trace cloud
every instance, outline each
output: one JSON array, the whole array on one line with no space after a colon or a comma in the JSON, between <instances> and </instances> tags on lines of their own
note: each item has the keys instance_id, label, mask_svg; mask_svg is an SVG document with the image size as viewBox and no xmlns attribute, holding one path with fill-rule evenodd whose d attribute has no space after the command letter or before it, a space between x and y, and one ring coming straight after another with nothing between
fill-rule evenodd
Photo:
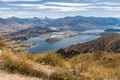
<instances>
[{"instance_id":1,"label":"cloud","mask_svg":"<svg viewBox=\"0 0 120 80\"><path fill-rule=\"evenodd\" d=\"M73 12L78 11L93 10L99 9L110 10L115 10L113 9L117 10L118 9L119 11L120 4L119 6L120 3L105 2L97 3L73 3L59 2L45 2L47 3L35 4L6 4L13 7L17 7L15 6L20 7L23 9L38 9L43 10L47 9L48 11L55 12L59 11L66 12L75 11Z\"/></svg>"},{"instance_id":2,"label":"cloud","mask_svg":"<svg viewBox=\"0 0 120 80\"><path fill-rule=\"evenodd\" d=\"M0 9L1 14L0 16L4 15L7 16L11 16L11 15L23 17L26 16L24 17L35 16L52 16L57 17L62 16L75 15L79 15L81 14L86 15L84 14L92 16L90 15L92 14L97 15L101 15L105 16L110 15L112 14L109 12L113 12L115 14L113 15L112 15L113 17L116 13L117 15L120 11L120 5L119 5L120 3L110 2L92 2L86 3L86 2L84 3L80 2L82 3L74 2L75 3L67 2L45 2L35 3L37 2L33 3L26 2L24 3L25 2L17 3L19 2L12 3L7 2L4 7L6 6L6 8L1 8ZM2 13L2 11L7 13ZM99 14L102 12L104 14ZM8 12L10 14L7 14ZM8 7L10 8L7 8ZM104 13L105 12L107 13Z\"/></svg>"},{"instance_id":3,"label":"cloud","mask_svg":"<svg viewBox=\"0 0 120 80\"><path fill-rule=\"evenodd\" d=\"M0 10L10 10L12 8L0 8Z\"/></svg>"},{"instance_id":4,"label":"cloud","mask_svg":"<svg viewBox=\"0 0 120 80\"><path fill-rule=\"evenodd\" d=\"M97 2L102 0L87 0L91 2Z\"/></svg>"},{"instance_id":5,"label":"cloud","mask_svg":"<svg viewBox=\"0 0 120 80\"><path fill-rule=\"evenodd\" d=\"M40 1L38 0L0 0L0 1L5 2L10 2L21 1Z\"/></svg>"},{"instance_id":6,"label":"cloud","mask_svg":"<svg viewBox=\"0 0 120 80\"><path fill-rule=\"evenodd\" d=\"M110 2L100 2L95 4L106 5L115 6L120 5L120 3Z\"/></svg>"},{"instance_id":7,"label":"cloud","mask_svg":"<svg viewBox=\"0 0 120 80\"><path fill-rule=\"evenodd\" d=\"M48 2L44 4L48 5L52 5L65 6L77 7L84 6L88 6L92 4L82 3L72 3L60 2Z\"/></svg>"},{"instance_id":8,"label":"cloud","mask_svg":"<svg viewBox=\"0 0 120 80\"><path fill-rule=\"evenodd\" d=\"M120 6L117 7L105 6L100 7L105 10L118 11L120 10Z\"/></svg>"},{"instance_id":9,"label":"cloud","mask_svg":"<svg viewBox=\"0 0 120 80\"><path fill-rule=\"evenodd\" d=\"M23 9L48 9L55 12L56 11L62 11L66 12L71 11L76 11L89 10L87 8L91 9L87 6L90 4L84 4L80 3L82 4L72 3L74 4L70 3L62 3L52 2L48 2L50 3L38 4L7 4L10 6L14 6L23 7Z\"/></svg>"},{"instance_id":10,"label":"cloud","mask_svg":"<svg viewBox=\"0 0 120 80\"><path fill-rule=\"evenodd\" d=\"M25 7L32 7L39 6L39 4L8 4L6 5L12 6Z\"/></svg>"}]
</instances>

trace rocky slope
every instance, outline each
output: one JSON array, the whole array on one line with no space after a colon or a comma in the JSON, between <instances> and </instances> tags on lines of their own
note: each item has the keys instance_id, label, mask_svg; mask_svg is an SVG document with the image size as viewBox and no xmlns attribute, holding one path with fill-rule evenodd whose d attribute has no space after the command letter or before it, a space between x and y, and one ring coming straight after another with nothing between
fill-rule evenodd
<instances>
[{"instance_id":1,"label":"rocky slope","mask_svg":"<svg viewBox=\"0 0 120 80\"><path fill-rule=\"evenodd\" d=\"M92 52L97 51L101 51L116 52L116 53L120 52L120 34L110 34L106 35L102 37L92 41L90 41L86 43L74 45L71 46L63 49L58 50L58 54L59 53L65 57L73 57L71 56L83 53Z\"/></svg>"}]
</instances>

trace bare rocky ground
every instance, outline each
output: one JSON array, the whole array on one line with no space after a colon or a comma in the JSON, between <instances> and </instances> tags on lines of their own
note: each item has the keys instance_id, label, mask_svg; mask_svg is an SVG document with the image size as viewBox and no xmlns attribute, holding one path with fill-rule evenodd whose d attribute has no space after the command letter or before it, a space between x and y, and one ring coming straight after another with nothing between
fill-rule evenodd
<instances>
[{"instance_id":1,"label":"bare rocky ground","mask_svg":"<svg viewBox=\"0 0 120 80\"><path fill-rule=\"evenodd\" d=\"M13 74L1 71L0 72L0 80L41 80L43 79L32 77L26 76L18 74Z\"/></svg>"}]
</instances>

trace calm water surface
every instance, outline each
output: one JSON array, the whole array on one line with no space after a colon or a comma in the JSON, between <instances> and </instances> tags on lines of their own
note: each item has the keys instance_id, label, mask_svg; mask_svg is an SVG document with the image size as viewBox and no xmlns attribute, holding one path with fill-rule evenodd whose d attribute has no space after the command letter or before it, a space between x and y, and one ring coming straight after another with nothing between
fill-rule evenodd
<instances>
[{"instance_id":1,"label":"calm water surface","mask_svg":"<svg viewBox=\"0 0 120 80\"><path fill-rule=\"evenodd\" d=\"M34 39L34 37L29 39L26 41L24 42L36 42L37 44L33 46L31 46L28 50L29 52L36 53L40 53L48 51L52 51L57 50L61 48L64 48L68 46L73 45L80 43L84 43L95 39L101 36L93 35L78 35L78 36L67 38L57 42L53 43L48 43L44 40L47 38L41 38L35 37Z\"/></svg>"}]
</instances>

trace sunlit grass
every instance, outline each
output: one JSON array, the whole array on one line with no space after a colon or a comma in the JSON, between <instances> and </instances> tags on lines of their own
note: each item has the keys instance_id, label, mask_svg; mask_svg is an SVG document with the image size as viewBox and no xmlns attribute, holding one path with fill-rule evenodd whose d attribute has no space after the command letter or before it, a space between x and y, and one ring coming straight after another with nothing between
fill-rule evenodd
<instances>
[{"instance_id":1,"label":"sunlit grass","mask_svg":"<svg viewBox=\"0 0 120 80\"><path fill-rule=\"evenodd\" d=\"M35 60L36 62L47 65L56 66L63 66L65 61L61 56L54 52L52 53L45 53L40 55L36 55Z\"/></svg>"}]
</instances>

